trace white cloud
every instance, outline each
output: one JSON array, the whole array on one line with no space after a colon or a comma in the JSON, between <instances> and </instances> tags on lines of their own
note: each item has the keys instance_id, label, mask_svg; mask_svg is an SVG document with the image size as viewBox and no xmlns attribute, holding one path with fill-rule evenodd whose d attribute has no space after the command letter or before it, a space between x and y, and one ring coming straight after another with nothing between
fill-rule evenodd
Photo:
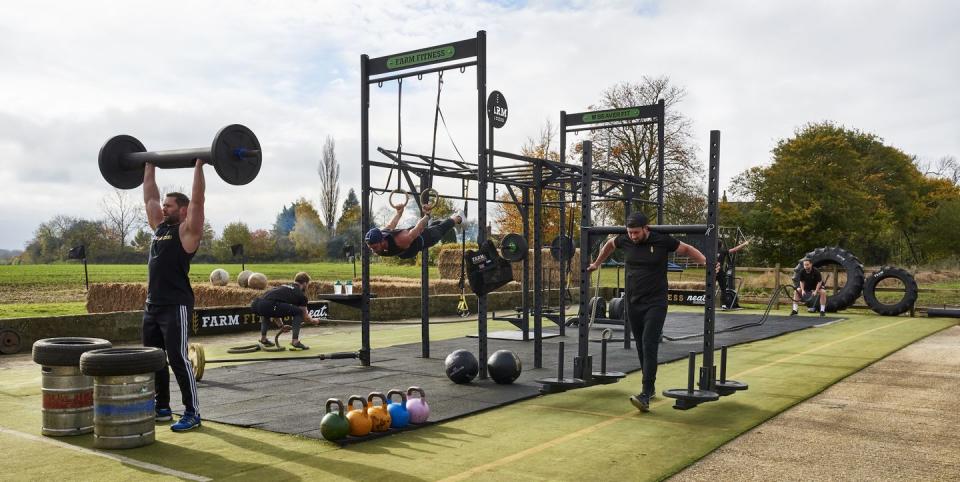
<instances>
[{"instance_id":1,"label":"white cloud","mask_svg":"<svg viewBox=\"0 0 960 482\"><path fill-rule=\"evenodd\" d=\"M889 2L851 1L733 2L693 1L650 2L344 2L303 0L284 2L33 2L0 6L0 133L0 174L9 202L1 218L0 248L22 248L37 224L59 213L96 218L99 199L110 190L95 167L98 148L110 137L123 132L138 137L150 150L208 145L217 129L229 123L243 123L255 130L266 152L260 177L246 187L227 186L208 170L208 217L217 229L239 219L255 227L270 227L281 206L301 196L317 198L316 165L325 135L336 137L344 187L359 187L359 54L382 55L472 37L478 29L488 30L488 90L501 89L510 104L510 121L497 134L497 148L514 151L549 118L556 119L560 110L584 110L612 83L666 74L689 92L681 109L693 122L698 144L705 147L710 128L723 130L723 183L744 169L768 161L771 147L804 123L828 119L877 134L906 152L926 158L960 154L960 97L954 84L959 72L960 34L954 27L960 8L948 1ZM473 69L446 74L442 105L460 150L471 161L476 152ZM412 151L429 152L436 76L404 83L404 146ZM396 84L372 89L371 146L396 144ZM160 171L160 184L190 186L189 170ZM454 156L441 126L437 154Z\"/></svg>"}]
</instances>

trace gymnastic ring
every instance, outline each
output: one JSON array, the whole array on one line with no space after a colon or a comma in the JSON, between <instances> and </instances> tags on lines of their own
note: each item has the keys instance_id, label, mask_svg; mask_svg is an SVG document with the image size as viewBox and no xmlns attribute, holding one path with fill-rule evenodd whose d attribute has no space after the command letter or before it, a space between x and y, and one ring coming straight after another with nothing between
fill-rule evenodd
<instances>
[{"instance_id":1,"label":"gymnastic ring","mask_svg":"<svg viewBox=\"0 0 960 482\"><path fill-rule=\"evenodd\" d=\"M601 339L606 340L611 340L613 336L613 332L610 328L606 328L602 330L601 335Z\"/></svg>"},{"instance_id":2,"label":"gymnastic ring","mask_svg":"<svg viewBox=\"0 0 960 482\"><path fill-rule=\"evenodd\" d=\"M440 198L438 192L434 189L430 188L423 191L420 196L421 206L422 211L428 211L432 209ZM428 202L431 198L432 195L432 202Z\"/></svg>"},{"instance_id":3,"label":"gymnastic ring","mask_svg":"<svg viewBox=\"0 0 960 482\"><path fill-rule=\"evenodd\" d=\"M404 208L409 201L410 194L400 189L396 189L391 192L388 198L388 204L395 209L399 210ZM405 196L402 203L394 203L394 194L402 194Z\"/></svg>"}]
</instances>

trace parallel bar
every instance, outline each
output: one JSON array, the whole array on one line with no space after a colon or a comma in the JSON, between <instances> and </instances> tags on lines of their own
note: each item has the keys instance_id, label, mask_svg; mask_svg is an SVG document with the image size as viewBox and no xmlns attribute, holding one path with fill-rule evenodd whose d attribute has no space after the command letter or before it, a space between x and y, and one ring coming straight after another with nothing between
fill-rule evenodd
<instances>
[{"instance_id":1,"label":"parallel bar","mask_svg":"<svg viewBox=\"0 0 960 482\"><path fill-rule=\"evenodd\" d=\"M418 70L407 73L374 78L367 81L370 84L386 82L403 78L406 78L428 74L437 72L464 68L477 65L477 61L466 62L448 65L427 69Z\"/></svg>"},{"instance_id":2,"label":"parallel bar","mask_svg":"<svg viewBox=\"0 0 960 482\"><path fill-rule=\"evenodd\" d=\"M706 234L709 228L708 225L649 225L649 230L665 234ZM597 235L626 234L626 227L622 226L595 226L587 229L591 236Z\"/></svg>"},{"instance_id":3,"label":"parallel bar","mask_svg":"<svg viewBox=\"0 0 960 482\"><path fill-rule=\"evenodd\" d=\"M608 129L624 127L629 127L643 125L649 125L657 123L657 121L640 121L638 122L625 123L619 124L601 125L589 127L576 128L572 129L567 129L566 132L594 131Z\"/></svg>"},{"instance_id":4,"label":"parallel bar","mask_svg":"<svg viewBox=\"0 0 960 482\"><path fill-rule=\"evenodd\" d=\"M369 77L391 72L400 72L411 69L442 62L449 62L472 57L477 57L476 61L480 62L481 48L476 38L468 39L441 44L369 59L367 64Z\"/></svg>"}]
</instances>

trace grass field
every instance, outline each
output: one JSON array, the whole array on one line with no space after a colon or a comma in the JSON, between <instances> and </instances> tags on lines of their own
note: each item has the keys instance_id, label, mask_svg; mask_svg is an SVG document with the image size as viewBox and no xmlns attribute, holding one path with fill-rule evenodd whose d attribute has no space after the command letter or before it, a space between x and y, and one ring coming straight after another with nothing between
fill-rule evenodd
<instances>
[{"instance_id":1,"label":"grass field","mask_svg":"<svg viewBox=\"0 0 960 482\"><path fill-rule=\"evenodd\" d=\"M41 371L24 355L0 368L0 452L5 455L5 474L16 480L60 479L67 473L72 480L157 480L161 479L318 480L662 480L768 419L906 345L955 324L956 320L852 315L845 321L734 347L730 350L730 377L751 384L748 391L685 412L670 409L671 400L655 397L650 413L638 413L625 399L640 386L640 374L632 374L621 382L535 398L444 423L343 448L321 441L205 421L197 432L175 434L158 424L156 444L123 451L93 451L91 435L55 439L40 437ZM321 350L355 342L356 332L319 336L322 327L307 329L304 340ZM402 326L378 332L377 340L385 345L415 342L419 335L419 326ZM676 387L685 384L686 360L660 366L659 387ZM436 338L460 337L476 328L471 322L443 325ZM869 464L869 458L849 460L850 464Z\"/></svg>"}]
</instances>

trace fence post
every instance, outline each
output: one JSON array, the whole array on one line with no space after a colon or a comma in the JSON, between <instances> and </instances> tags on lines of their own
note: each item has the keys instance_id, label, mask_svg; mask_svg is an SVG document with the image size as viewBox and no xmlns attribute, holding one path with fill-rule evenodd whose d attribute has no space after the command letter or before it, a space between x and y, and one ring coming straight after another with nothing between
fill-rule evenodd
<instances>
[{"instance_id":1,"label":"fence post","mask_svg":"<svg viewBox=\"0 0 960 482\"><path fill-rule=\"evenodd\" d=\"M778 310L780 309L780 271L781 267L779 261L775 267L774 278L775 276L774 292L773 296L775 296L776 301L776 305L775 309Z\"/></svg>"}]
</instances>

